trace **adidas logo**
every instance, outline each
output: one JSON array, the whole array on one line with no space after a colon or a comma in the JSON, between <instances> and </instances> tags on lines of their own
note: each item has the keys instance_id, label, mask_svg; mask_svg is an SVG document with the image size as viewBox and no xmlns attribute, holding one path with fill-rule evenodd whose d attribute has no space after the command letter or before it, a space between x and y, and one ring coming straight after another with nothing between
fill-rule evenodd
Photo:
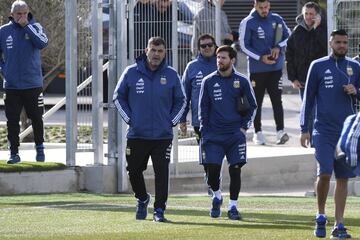
<instances>
[{"instance_id":1,"label":"adidas logo","mask_svg":"<svg viewBox=\"0 0 360 240\"><path fill-rule=\"evenodd\" d=\"M6 40L6 42L12 42L13 40L12 36L10 35L9 35Z\"/></svg>"},{"instance_id":2,"label":"adidas logo","mask_svg":"<svg viewBox=\"0 0 360 240\"><path fill-rule=\"evenodd\" d=\"M215 83L213 87L219 87L221 86L217 83Z\"/></svg>"},{"instance_id":3,"label":"adidas logo","mask_svg":"<svg viewBox=\"0 0 360 240\"><path fill-rule=\"evenodd\" d=\"M141 78L137 81L136 86L144 86L144 80Z\"/></svg>"},{"instance_id":4,"label":"adidas logo","mask_svg":"<svg viewBox=\"0 0 360 240\"><path fill-rule=\"evenodd\" d=\"M203 74L202 71L200 71L196 74L198 75L202 75Z\"/></svg>"},{"instance_id":5,"label":"adidas logo","mask_svg":"<svg viewBox=\"0 0 360 240\"><path fill-rule=\"evenodd\" d=\"M331 74L330 68L329 70L328 68L325 72L325 74Z\"/></svg>"}]
</instances>

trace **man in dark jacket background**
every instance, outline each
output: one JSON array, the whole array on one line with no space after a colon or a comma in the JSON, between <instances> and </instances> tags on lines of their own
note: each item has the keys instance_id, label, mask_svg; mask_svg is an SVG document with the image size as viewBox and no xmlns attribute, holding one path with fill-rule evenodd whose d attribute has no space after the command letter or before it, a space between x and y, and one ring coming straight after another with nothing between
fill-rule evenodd
<instances>
[{"instance_id":1,"label":"man in dark jacket background","mask_svg":"<svg viewBox=\"0 0 360 240\"><path fill-rule=\"evenodd\" d=\"M320 9L319 5L313 2L308 2L303 6L301 15L296 18L297 25L294 29L287 42L286 55L288 78L292 83L294 88L300 90L301 100L303 97L305 83L308 69L312 61L319 58L327 55L327 31L326 22L322 20L320 13Z\"/></svg>"}]
</instances>

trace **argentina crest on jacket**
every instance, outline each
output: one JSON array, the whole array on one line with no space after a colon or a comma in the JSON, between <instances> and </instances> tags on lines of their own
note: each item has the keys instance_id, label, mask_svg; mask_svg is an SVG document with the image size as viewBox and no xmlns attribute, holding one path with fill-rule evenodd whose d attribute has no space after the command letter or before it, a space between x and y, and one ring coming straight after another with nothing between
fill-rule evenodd
<instances>
[{"instance_id":1,"label":"argentina crest on jacket","mask_svg":"<svg viewBox=\"0 0 360 240\"><path fill-rule=\"evenodd\" d=\"M167 83L167 81L166 76L161 76L160 80L160 84L162 85L166 85Z\"/></svg>"},{"instance_id":2,"label":"argentina crest on jacket","mask_svg":"<svg viewBox=\"0 0 360 240\"><path fill-rule=\"evenodd\" d=\"M239 79L235 79L233 83L233 87L236 88L240 88L240 80Z\"/></svg>"}]
</instances>

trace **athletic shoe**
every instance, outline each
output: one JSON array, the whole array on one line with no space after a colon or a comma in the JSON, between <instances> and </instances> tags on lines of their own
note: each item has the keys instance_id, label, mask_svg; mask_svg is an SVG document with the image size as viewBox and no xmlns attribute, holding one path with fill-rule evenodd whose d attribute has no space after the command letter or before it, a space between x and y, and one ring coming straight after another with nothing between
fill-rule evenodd
<instances>
[{"instance_id":1,"label":"athletic shoe","mask_svg":"<svg viewBox=\"0 0 360 240\"><path fill-rule=\"evenodd\" d=\"M256 145L264 145L266 144L266 140L262 132L260 131L255 133L254 132L253 141Z\"/></svg>"},{"instance_id":2,"label":"athletic shoe","mask_svg":"<svg viewBox=\"0 0 360 240\"><path fill-rule=\"evenodd\" d=\"M325 238L326 236L326 226L327 220L326 216L320 215L317 217L316 218L316 223L314 233L315 236L319 238Z\"/></svg>"},{"instance_id":3,"label":"athletic shoe","mask_svg":"<svg viewBox=\"0 0 360 240\"><path fill-rule=\"evenodd\" d=\"M333 229L331 234L330 239L342 239L351 238L351 235L347 233L347 230L341 222L340 224L339 224L335 227Z\"/></svg>"},{"instance_id":4,"label":"athletic shoe","mask_svg":"<svg viewBox=\"0 0 360 240\"><path fill-rule=\"evenodd\" d=\"M276 144L281 145L281 144L285 144L289 139L289 137L287 133L282 130L281 130L277 132Z\"/></svg>"},{"instance_id":5,"label":"athletic shoe","mask_svg":"<svg viewBox=\"0 0 360 240\"><path fill-rule=\"evenodd\" d=\"M7 162L7 164L15 164L20 162L21 160L19 155L17 154L11 154L10 158Z\"/></svg>"},{"instance_id":6,"label":"athletic shoe","mask_svg":"<svg viewBox=\"0 0 360 240\"><path fill-rule=\"evenodd\" d=\"M36 152L36 161L39 162L43 162L45 161L44 146L43 144L40 144L35 146Z\"/></svg>"},{"instance_id":7,"label":"athletic shoe","mask_svg":"<svg viewBox=\"0 0 360 240\"><path fill-rule=\"evenodd\" d=\"M223 202L223 199L218 199L218 198L214 196L212 202L212 207L210 211L210 216L213 218L217 218L221 216L221 206Z\"/></svg>"},{"instance_id":8,"label":"athletic shoe","mask_svg":"<svg viewBox=\"0 0 360 240\"><path fill-rule=\"evenodd\" d=\"M158 209L155 209L153 217L154 222L166 222L167 220L164 216L164 210L160 208L156 208Z\"/></svg>"},{"instance_id":9,"label":"athletic shoe","mask_svg":"<svg viewBox=\"0 0 360 240\"><path fill-rule=\"evenodd\" d=\"M146 219L148 213L148 209L147 208L151 198L151 196L148 192L147 195L147 199L144 201L137 200L136 215L136 219L138 220L142 220Z\"/></svg>"},{"instance_id":10,"label":"athletic shoe","mask_svg":"<svg viewBox=\"0 0 360 240\"><path fill-rule=\"evenodd\" d=\"M232 206L230 210L229 210L227 214L229 219L232 220L241 220L242 218L240 214L235 206Z\"/></svg>"}]
</instances>

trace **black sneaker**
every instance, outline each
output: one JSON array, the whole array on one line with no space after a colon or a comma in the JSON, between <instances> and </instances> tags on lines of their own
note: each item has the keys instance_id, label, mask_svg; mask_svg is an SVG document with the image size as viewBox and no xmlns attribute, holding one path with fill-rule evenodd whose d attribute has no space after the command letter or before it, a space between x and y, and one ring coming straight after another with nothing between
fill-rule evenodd
<instances>
[{"instance_id":1,"label":"black sneaker","mask_svg":"<svg viewBox=\"0 0 360 240\"><path fill-rule=\"evenodd\" d=\"M228 218L231 220L241 220L242 218L240 214L235 206L232 206L230 210L228 212Z\"/></svg>"}]
</instances>

